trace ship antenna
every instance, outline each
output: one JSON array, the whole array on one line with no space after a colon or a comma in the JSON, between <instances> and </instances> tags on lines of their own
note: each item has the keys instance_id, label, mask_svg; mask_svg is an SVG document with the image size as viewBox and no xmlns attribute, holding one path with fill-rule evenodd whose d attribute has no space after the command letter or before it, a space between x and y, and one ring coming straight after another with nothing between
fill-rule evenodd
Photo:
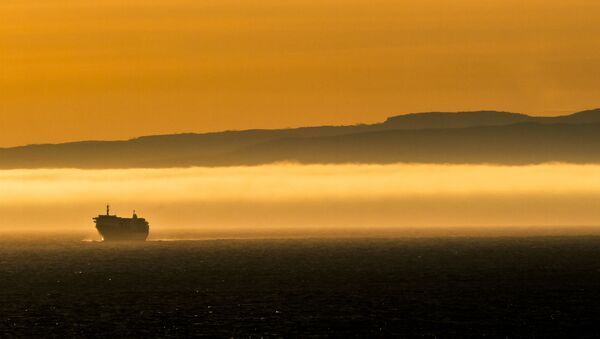
<instances>
[{"instance_id":1,"label":"ship antenna","mask_svg":"<svg viewBox=\"0 0 600 339\"><path fill-rule=\"evenodd\" d=\"M109 215L110 207L110 206L111 205L107 204L106 209L106 215L109 216L110 214Z\"/></svg>"}]
</instances>

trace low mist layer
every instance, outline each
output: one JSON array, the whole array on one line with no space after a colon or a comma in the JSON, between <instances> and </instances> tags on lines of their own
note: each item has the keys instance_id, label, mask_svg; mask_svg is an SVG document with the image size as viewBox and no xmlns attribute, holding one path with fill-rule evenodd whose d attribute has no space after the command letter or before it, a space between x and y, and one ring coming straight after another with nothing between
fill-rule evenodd
<instances>
[{"instance_id":1,"label":"low mist layer","mask_svg":"<svg viewBox=\"0 0 600 339\"><path fill-rule=\"evenodd\" d=\"M0 232L40 231L66 231L96 235L91 218L105 212L105 203L111 203L113 213L129 217L133 210L150 221L152 235L174 232L215 237L305 235L379 235L384 234L409 235L424 229L463 229L476 235L497 228L524 228L531 231L560 228L563 232L588 230L600 224L600 166L555 164L527 166L439 165L304 165L284 164L252 167L104 170L0 170Z\"/></svg>"}]
</instances>

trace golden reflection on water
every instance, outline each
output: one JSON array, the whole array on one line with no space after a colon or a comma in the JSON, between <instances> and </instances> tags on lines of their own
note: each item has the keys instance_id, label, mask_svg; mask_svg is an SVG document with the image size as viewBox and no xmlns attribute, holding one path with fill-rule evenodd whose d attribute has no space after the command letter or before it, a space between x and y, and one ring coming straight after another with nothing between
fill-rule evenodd
<instances>
[{"instance_id":1,"label":"golden reflection on water","mask_svg":"<svg viewBox=\"0 0 600 339\"><path fill-rule=\"evenodd\" d=\"M359 230L367 235L371 229L397 229L436 227L593 226L600 225L600 166L555 164L527 166L448 165L303 165L284 164L252 167L106 170L45 169L0 171L0 231L61 230L93 231L92 217L103 212L105 203L110 202L115 213L128 216L134 208L150 221L153 231L181 230L234 234L246 234L254 230L293 232L328 230L340 234Z\"/></svg>"}]
</instances>

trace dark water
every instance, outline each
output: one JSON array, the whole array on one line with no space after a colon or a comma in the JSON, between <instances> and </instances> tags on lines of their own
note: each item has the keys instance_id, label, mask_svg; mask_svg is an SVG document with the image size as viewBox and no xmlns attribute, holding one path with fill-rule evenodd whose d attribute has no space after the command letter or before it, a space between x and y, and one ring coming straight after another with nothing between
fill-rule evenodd
<instances>
[{"instance_id":1,"label":"dark water","mask_svg":"<svg viewBox=\"0 0 600 339\"><path fill-rule=\"evenodd\" d=\"M281 336L286 337L390 337L598 337L600 331L600 237L553 237L549 238L425 239L401 240L238 240L154 242L116 245L81 241L0 241L0 336L95 337L188 337L192 336L243 337Z\"/></svg>"}]
</instances>

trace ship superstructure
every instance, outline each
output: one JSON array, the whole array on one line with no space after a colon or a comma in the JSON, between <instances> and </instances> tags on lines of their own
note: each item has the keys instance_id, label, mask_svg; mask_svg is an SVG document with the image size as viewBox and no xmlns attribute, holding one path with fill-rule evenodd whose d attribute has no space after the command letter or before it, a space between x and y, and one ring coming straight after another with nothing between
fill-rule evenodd
<instances>
[{"instance_id":1,"label":"ship superstructure","mask_svg":"<svg viewBox=\"0 0 600 339\"><path fill-rule=\"evenodd\" d=\"M114 215L110 215L110 205L106 205L106 214L93 218L97 229L104 241L144 241L147 239L149 232L149 223L143 218L139 218L134 210L132 218L124 218Z\"/></svg>"}]
</instances>

